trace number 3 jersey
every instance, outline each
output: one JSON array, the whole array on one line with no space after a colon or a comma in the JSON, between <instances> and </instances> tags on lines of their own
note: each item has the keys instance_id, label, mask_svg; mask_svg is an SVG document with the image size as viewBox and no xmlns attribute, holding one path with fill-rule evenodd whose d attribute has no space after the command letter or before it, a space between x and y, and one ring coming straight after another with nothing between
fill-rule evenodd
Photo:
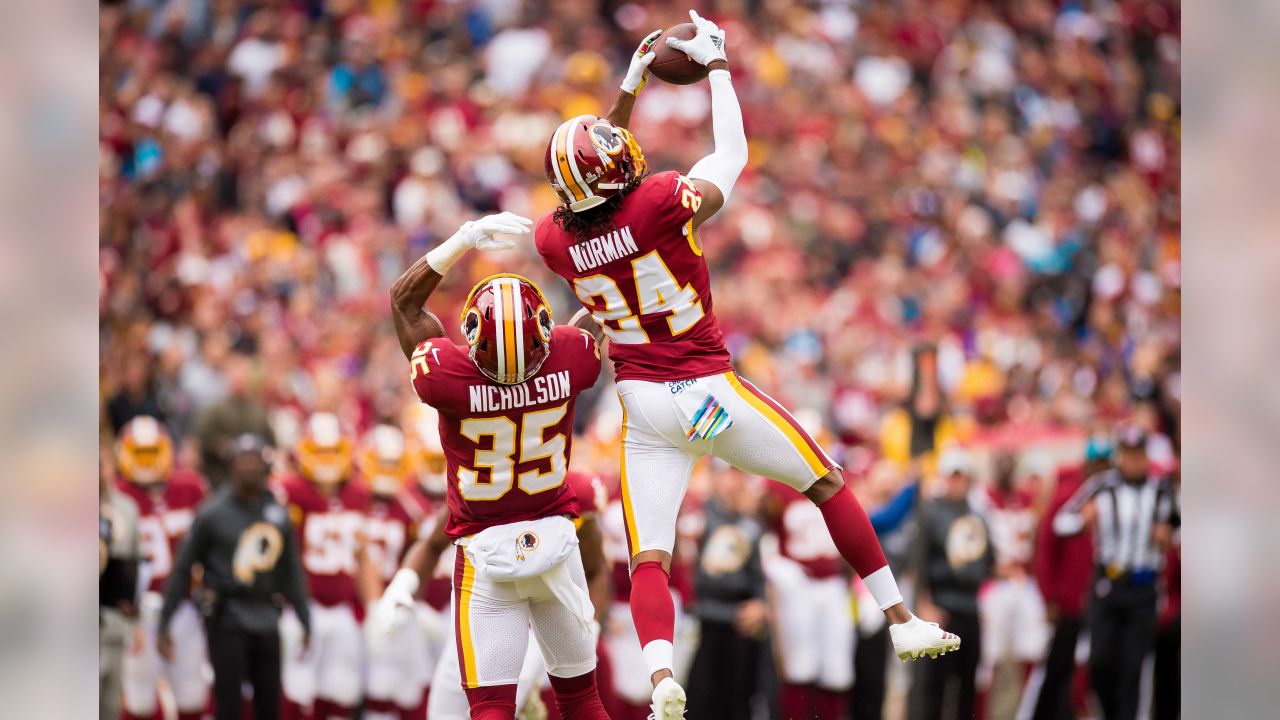
<instances>
[{"instance_id":1,"label":"number 3 jersey","mask_svg":"<svg viewBox=\"0 0 1280 720\"><path fill-rule=\"evenodd\" d=\"M692 228L692 218L703 199L687 177L670 170L649 177L623 199L608 225L581 237L560 228L550 215L544 216L535 229L536 246L546 265L568 282L580 300L604 326L611 341L609 356L614 361L619 381L630 379L662 382L720 374L731 370L729 355L713 312L708 270Z\"/></svg>"},{"instance_id":2,"label":"number 3 jersey","mask_svg":"<svg viewBox=\"0 0 1280 720\"><path fill-rule=\"evenodd\" d=\"M412 385L421 401L438 409L440 438L447 463L449 521L445 532L451 539L471 535L492 526L555 515L578 516L579 502L565 481L572 442L573 406L577 395L595 384L601 366L595 338L574 326L553 327L550 353L537 374L523 383L505 386L488 380L470 360L467 348L440 338L420 343L411 360Z\"/></svg>"}]
</instances>

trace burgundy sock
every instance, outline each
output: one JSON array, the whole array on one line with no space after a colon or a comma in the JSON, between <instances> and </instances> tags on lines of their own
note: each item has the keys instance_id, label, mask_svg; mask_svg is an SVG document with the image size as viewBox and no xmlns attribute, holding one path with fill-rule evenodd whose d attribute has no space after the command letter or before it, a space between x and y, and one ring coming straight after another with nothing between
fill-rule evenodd
<instances>
[{"instance_id":1,"label":"burgundy sock","mask_svg":"<svg viewBox=\"0 0 1280 720\"><path fill-rule=\"evenodd\" d=\"M582 675L569 678L549 677L555 698L555 703L563 720L610 720L596 689L594 670Z\"/></svg>"},{"instance_id":2,"label":"burgundy sock","mask_svg":"<svg viewBox=\"0 0 1280 720\"><path fill-rule=\"evenodd\" d=\"M429 687L424 690L421 700L418 705L413 709L401 710L401 720L427 720L426 708L429 697L430 688Z\"/></svg>"},{"instance_id":3,"label":"burgundy sock","mask_svg":"<svg viewBox=\"0 0 1280 720\"><path fill-rule=\"evenodd\" d=\"M642 649L655 640L663 640L669 643L673 642L675 615L674 603L669 590L669 575L659 562L641 562L632 572L630 600L632 615Z\"/></svg>"},{"instance_id":4,"label":"burgundy sock","mask_svg":"<svg viewBox=\"0 0 1280 720\"><path fill-rule=\"evenodd\" d=\"M470 710L471 720L514 720L515 714L516 684L511 684L498 685L474 688L469 688L465 690Z\"/></svg>"},{"instance_id":5,"label":"burgundy sock","mask_svg":"<svg viewBox=\"0 0 1280 720\"><path fill-rule=\"evenodd\" d=\"M816 720L839 720L844 714L847 696L847 691L834 691L816 687L811 692L812 699L811 706Z\"/></svg>"},{"instance_id":6,"label":"burgundy sock","mask_svg":"<svg viewBox=\"0 0 1280 720\"><path fill-rule=\"evenodd\" d=\"M860 577L865 578L888 564L878 539L867 515L846 484L842 486L836 493L819 507L831 536L844 559L853 567Z\"/></svg>"},{"instance_id":7,"label":"burgundy sock","mask_svg":"<svg viewBox=\"0 0 1280 720\"><path fill-rule=\"evenodd\" d=\"M779 690L779 707L782 720L808 720L809 692L810 686L790 683L782 683Z\"/></svg>"},{"instance_id":8,"label":"burgundy sock","mask_svg":"<svg viewBox=\"0 0 1280 720\"><path fill-rule=\"evenodd\" d=\"M364 711L385 714L399 714L399 709L393 701L381 699L366 698L364 704Z\"/></svg>"},{"instance_id":9,"label":"burgundy sock","mask_svg":"<svg viewBox=\"0 0 1280 720\"><path fill-rule=\"evenodd\" d=\"M315 702L315 720L343 720L354 717L354 708L341 705L332 701L318 698Z\"/></svg>"},{"instance_id":10,"label":"burgundy sock","mask_svg":"<svg viewBox=\"0 0 1280 720\"><path fill-rule=\"evenodd\" d=\"M204 711L179 711L177 714L177 720L201 720L205 715Z\"/></svg>"},{"instance_id":11,"label":"burgundy sock","mask_svg":"<svg viewBox=\"0 0 1280 720\"><path fill-rule=\"evenodd\" d=\"M312 711L295 702L285 699L282 701L282 718L285 720L314 720L315 716ZM248 717L252 717L251 713Z\"/></svg>"}]
</instances>

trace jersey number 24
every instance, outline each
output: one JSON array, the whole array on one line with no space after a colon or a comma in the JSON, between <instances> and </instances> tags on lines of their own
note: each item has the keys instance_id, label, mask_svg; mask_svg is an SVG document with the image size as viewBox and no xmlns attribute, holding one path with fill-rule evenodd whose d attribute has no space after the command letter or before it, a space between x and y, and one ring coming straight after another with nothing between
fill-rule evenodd
<instances>
[{"instance_id":1,"label":"jersey number 24","mask_svg":"<svg viewBox=\"0 0 1280 720\"><path fill-rule=\"evenodd\" d=\"M705 315L701 303L691 284L680 285L656 250L632 261L632 272L639 308L633 308L628 303L617 283L610 277L601 274L575 279L575 293L584 305L593 309L593 313L612 342L627 344L641 344L649 342L650 338L642 325L641 317L669 313L666 318L670 336L675 337L692 328ZM603 301L604 309L599 309L594 301L597 296Z\"/></svg>"}]
</instances>

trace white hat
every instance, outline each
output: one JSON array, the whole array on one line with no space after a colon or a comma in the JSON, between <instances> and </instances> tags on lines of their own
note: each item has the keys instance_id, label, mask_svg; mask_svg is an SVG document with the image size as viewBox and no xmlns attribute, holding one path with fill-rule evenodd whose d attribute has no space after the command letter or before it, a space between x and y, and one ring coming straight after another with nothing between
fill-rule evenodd
<instances>
[{"instance_id":1,"label":"white hat","mask_svg":"<svg viewBox=\"0 0 1280 720\"><path fill-rule=\"evenodd\" d=\"M956 446L951 446L941 452L938 464L939 472L943 477L959 472L969 476L973 476L973 462L970 454L963 448Z\"/></svg>"}]
</instances>

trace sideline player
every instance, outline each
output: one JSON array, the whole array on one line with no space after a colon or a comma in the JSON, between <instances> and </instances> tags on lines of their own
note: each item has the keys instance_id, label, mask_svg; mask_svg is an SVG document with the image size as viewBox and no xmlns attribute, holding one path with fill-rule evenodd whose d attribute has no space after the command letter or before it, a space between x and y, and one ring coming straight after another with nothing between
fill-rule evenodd
<instances>
[{"instance_id":1,"label":"sideline player","mask_svg":"<svg viewBox=\"0 0 1280 720\"><path fill-rule=\"evenodd\" d=\"M342 432L337 417L329 413L317 412L310 416L294 454L299 474L286 476L277 490L287 507L297 531L312 602L310 648L303 648L297 616L287 612L281 620L284 656L282 677L286 717L344 718L353 716L363 692L363 639L360 622L364 604L375 600L381 590L375 567L369 558L364 525L370 502L368 490L352 476L352 440Z\"/></svg>"},{"instance_id":2,"label":"sideline player","mask_svg":"<svg viewBox=\"0 0 1280 720\"><path fill-rule=\"evenodd\" d=\"M596 654L591 602L571 517L579 516L579 501L565 482L572 439L573 404L578 394L595 384L601 368L596 338L576 326L554 327L546 299L528 279L512 275L494 275L475 285L460 314L466 345L450 343L440 321L423 306L451 266L469 249L507 249L515 244L494 234L526 234L531 221L506 212L469 222L411 266L391 288L394 324L419 400L438 409L441 440L448 462L448 521L444 531L458 546L455 555L453 611L460 672L473 720L514 719L517 687L532 622L561 715L568 720L608 719L595 685ZM411 603L422 576L407 568L397 573L375 613L381 616Z\"/></svg>"},{"instance_id":3,"label":"sideline player","mask_svg":"<svg viewBox=\"0 0 1280 720\"><path fill-rule=\"evenodd\" d=\"M555 131L547 150L544 170L563 205L537 223L536 245L547 266L566 280L609 335L624 417L621 473L632 568L631 605L653 688L653 709L658 720L681 717L686 695L672 677L674 606L667 590L677 514L696 458L710 453L747 472L785 482L818 506L840 553L858 573L888 618L897 655L904 659L947 652L959 646L959 638L908 612L866 514L842 480L840 469L783 408L734 372L713 312L707 266L695 230L723 206L747 160L747 144L726 56L723 30L690 11L697 33L690 40L668 38L667 43L709 69L715 151L694 165L687 177L671 170L650 176L640 147L625 125L653 57L648 38L638 49L607 119L586 115L567 120Z\"/></svg>"},{"instance_id":4,"label":"sideline player","mask_svg":"<svg viewBox=\"0 0 1280 720\"><path fill-rule=\"evenodd\" d=\"M413 487L411 461L402 431L398 427L383 424L371 428L361 440L357 458L358 467L372 497L365 529L370 556L382 584L391 581L406 550L416 539L420 521L415 515L419 502L410 495ZM403 632L385 636L369 633L367 639L367 686L364 716L370 720L408 720L425 717L425 692L432 668L427 634L423 632Z\"/></svg>"},{"instance_id":5,"label":"sideline player","mask_svg":"<svg viewBox=\"0 0 1280 720\"><path fill-rule=\"evenodd\" d=\"M206 679L207 649L199 615L189 596L181 600L170 625L173 640L170 660L161 657L156 647L156 634L166 581L171 573L175 557L194 520L196 509L207 496L206 483L196 472L174 468L174 443L161 423L151 416L139 416L130 421L121 431L116 450L119 475L118 489L133 500L139 509L138 529L143 559L141 574L146 584L140 607L139 637L131 645L123 660L123 718L141 720L161 717L157 683L163 675L173 694L178 720L195 720L203 716L209 702L209 686Z\"/></svg>"}]
</instances>

